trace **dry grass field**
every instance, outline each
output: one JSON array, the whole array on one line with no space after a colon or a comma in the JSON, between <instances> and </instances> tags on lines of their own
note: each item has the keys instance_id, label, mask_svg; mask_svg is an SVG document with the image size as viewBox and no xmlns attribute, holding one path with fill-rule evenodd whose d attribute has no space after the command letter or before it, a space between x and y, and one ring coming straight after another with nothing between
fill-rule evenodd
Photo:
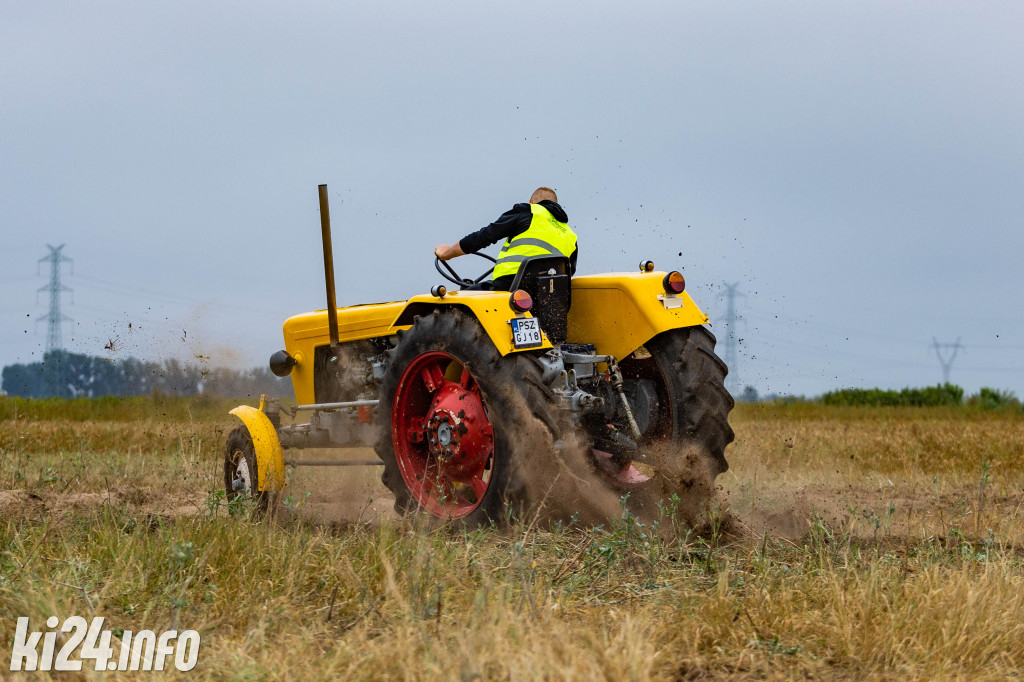
<instances>
[{"instance_id":1,"label":"dry grass field","mask_svg":"<svg viewBox=\"0 0 1024 682\"><path fill-rule=\"evenodd\" d=\"M1003 679L1024 673L1024 415L963 408L826 408L819 405L740 405L732 416L738 439L727 453L732 468L719 478L719 498L700 534L681 529L670 499L659 518L640 521L622 512L598 528L520 521L505 529L427 529L420 521L395 518L375 470L296 470L275 519L256 523L214 491L222 486L221 443L232 422L223 403L179 400L84 403L0 402L0 671L7 671L16 616L106 616L107 627L128 630L196 629L204 636L197 667L188 676L239 679L661 680L731 678Z\"/></svg>"}]
</instances>

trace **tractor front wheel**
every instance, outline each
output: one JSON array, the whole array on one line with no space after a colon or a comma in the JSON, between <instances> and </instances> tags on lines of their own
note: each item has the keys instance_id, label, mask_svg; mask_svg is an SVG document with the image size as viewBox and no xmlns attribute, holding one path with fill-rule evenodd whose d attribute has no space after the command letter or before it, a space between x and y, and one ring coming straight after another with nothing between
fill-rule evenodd
<instances>
[{"instance_id":1,"label":"tractor front wheel","mask_svg":"<svg viewBox=\"0 0 1024 682\"><path fill-rule=\"evenodd\" d=\"M269 506L269 492L258 490L258 471L253 438L244 424L231 431L226 442L224 460L224 477L226 496L229 502L239 498L251 497L253 504L252 514L259 517L266 512Z\"/></svg>"}]
</instances>

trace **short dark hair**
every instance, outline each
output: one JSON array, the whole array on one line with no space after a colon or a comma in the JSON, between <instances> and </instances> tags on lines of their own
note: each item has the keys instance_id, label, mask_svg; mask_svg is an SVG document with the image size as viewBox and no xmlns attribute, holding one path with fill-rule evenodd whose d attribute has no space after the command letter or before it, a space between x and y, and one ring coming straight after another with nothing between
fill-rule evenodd
<instances>
[{"instance_id":1,"label":"short dark hair","mask_svg":"<svg viewBox=\"0 0 1024 682\"><path fill-rule=\"evenodd\" d=\"M533 193L530 199L530 203L538 203L543 200L549 200L557 203L558 200L555 192L552 188L542 186L536 189Z\"/></svg>"}]
</instances>

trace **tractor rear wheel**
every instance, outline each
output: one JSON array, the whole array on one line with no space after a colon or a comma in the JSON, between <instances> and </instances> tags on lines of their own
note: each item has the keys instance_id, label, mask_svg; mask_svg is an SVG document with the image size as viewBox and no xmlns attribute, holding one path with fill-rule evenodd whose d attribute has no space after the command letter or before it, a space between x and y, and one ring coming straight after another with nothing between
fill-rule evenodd
<instances>
[{"instance_id":1,"label":"tractor rear wheel","mask_svg":"<svg viewBox=\"0 0 1024 682\"><path fill-rule=\"evenodd\" d=\"M651 454L650 461L631 460L594 451L600 470L621 490L648 488L652 478L682 478L684 487L690 488L700 476L707 485L728 468L724 450L736 437L727 419L735 403L723 384L729 368L714 352L715 338L705 327L689 327L664 332L646 343L643 347L619 364L627 380L650 380L656 388L658 408L657 427L643 439L640 447Z\"/></svg>"},{"instance_id":2,"label":"tractor rear wheel","mask_svg":"<svg viewBox=\"0 0 1024 682\"><path fill-rule=\"evenodd\" d=\"M477 320L454 309L416 318L411 329L399 334L397 346L389 352L387 369L381 383L377 422L391 427L382 429L375 449L385 465L382 481L395 495L395 510L401 513L419 510L441 520L458 522L468 526L504 522L510 510L525 502L525 483L520 459L522 448L545 431L554 441L558 431L553 395L540 381L539 367L529 357L515 353L502 357Z\"/></svg>"},{"instance_id":3,"label":"tractor rear wheel","mask_svg":"<svg viewBox=\"0 0 1024 682\"><path fill-rule=\"evenodd\" d=\"M645 345L659 366L669 394L669 406L673 441L682 444L695 444L706 451L712 477L729 470L724 454L726 447L734 440L735 434L728 422L728 416L736 403L723 384L729 368L714 352L716 340L713 334L704 327L691 327L663 333Z\"/></svg>"},{"instance_id":4,"label":"tractor rear wheel","mask_svg":"<svg viewBox=\"0 0 1024 682\"><path fill-rule=\"evenodd\" d=\"M226 496L229 502L243 496L251 497L253 504L252 514L257 517L265 514L269 506L270 492L257 490L258 472L253 438L244 424L231 431L226 442L224 464L224 477Z\"/></svg>"}]
</instances>

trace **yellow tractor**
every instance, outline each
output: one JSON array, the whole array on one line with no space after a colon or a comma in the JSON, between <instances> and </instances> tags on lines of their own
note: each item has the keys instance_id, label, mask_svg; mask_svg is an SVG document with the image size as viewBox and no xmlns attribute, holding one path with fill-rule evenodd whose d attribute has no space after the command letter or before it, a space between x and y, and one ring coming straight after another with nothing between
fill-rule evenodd
<instances>
[{"instance_id":1,"label":"yellow tractor","mask_svg":"<svg viewBox=\"0 0 1024 682\"><path fill-rule=\"evenodd\" d=\"M286 486L284 449L374 447L379 461L287 460L289 465L361 464L383 466L382 482L393 492L399 513L419 510L437 518L472 525L503 521L510 511L529 504L530 449L543 442L551 449L544 457L559 457L564 443L582 444L589 475L622 494L652 486L665 462L695 452L711 481L729 467L723 454L734 435L727 418L735 402L723 386L727 368L714 352L715 339L706 326L708 318L687 294L681 273L657 271L649 260L632 272L569 277L567 259L557 256L532 257L522 264L510 291L488 291L490 270L473 279L461 277L447 262L436 261L437 270L453 287L440 286L404 301L336 307L334 276L326 186L319 187L328 308L288 318L283 324L284 349L273 354L269 363L275 375L291 377L297 404L290 408L262 399L259 408L240 406L231 411L243 424L229 434L223 466L228 497L249 496L264 510L272 494ZM281 411L291 414L290 424L282 424Z\"/></svg>"}]
</instances>

